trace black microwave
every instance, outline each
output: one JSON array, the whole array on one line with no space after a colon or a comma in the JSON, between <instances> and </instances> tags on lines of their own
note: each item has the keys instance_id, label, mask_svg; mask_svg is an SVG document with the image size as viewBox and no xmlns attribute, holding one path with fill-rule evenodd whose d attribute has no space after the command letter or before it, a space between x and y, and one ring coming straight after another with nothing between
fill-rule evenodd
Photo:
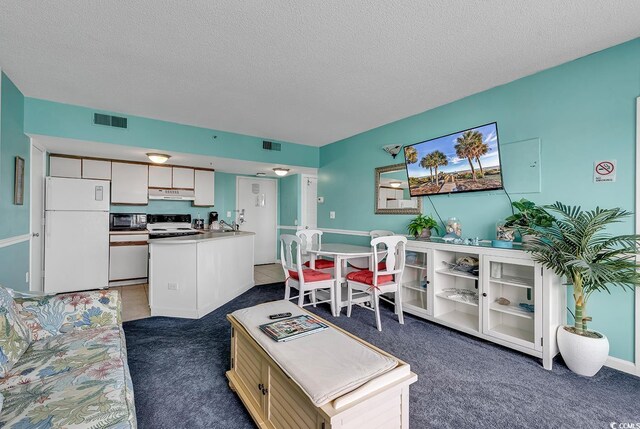
<instances>
[{"instance_id":1,"label":"black microwave","mask_svg":"<svg viewBox=\"0 0 640 429\"><path fill-rule=\"evenodd\" d=\"M110 230L114 231L123 230L129 230L133 231L138 230L146 230L147 224L147 215L143 213L110 213Z\"/></svg>"}]
</instances>

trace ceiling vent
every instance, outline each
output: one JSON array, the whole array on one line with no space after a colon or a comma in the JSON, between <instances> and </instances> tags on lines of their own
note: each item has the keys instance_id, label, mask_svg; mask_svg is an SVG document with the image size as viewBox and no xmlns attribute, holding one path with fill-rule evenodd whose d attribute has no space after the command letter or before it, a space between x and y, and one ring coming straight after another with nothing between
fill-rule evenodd
<instances>
[{"instance_id":1,"label":"ceiling vent","mask_svg":"<svg viewBox=\"0 0 640 429\"><path fill-rule=\"evenodd\" d=\"M281 144L268 141L263 141L263 149L268 150L277 151L281 151Z\"/></svg>"},{"instance_id":2,"label":"ceiling vent","mask_svg":"<svg viewBox=\"0 0 640 429\"><path fill-rule=\"evenodd\" d=\"M127 118L96 113L94 113L94 124L98 125L102 125L120 128L127 128Z\"/></svg>"}]
</instances>

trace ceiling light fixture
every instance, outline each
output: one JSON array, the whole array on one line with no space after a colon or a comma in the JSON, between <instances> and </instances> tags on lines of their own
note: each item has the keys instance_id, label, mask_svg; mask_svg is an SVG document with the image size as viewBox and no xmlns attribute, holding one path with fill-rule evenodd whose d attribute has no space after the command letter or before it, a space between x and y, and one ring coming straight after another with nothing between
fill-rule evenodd
<instances>
[{"instance_id":1,"label":"ceiling light fixture","mask_svg":"<svg viewBox=\"0 0 640 429\"><path fill-rule=\"evenodd\" d=\"M401 186L402 182L394 181L396 182L390 182L390 186L394 188L399 188Z\"/></svg>"},{"instance_id":2,"label":"ceiling light fixture","mask_svg":"<svg viewBox=\"0 0 640 429\"><path fill-rule=\"evenodd\" d=\"M285 176L289 171L289 169L288 169L277 167L278 168L273 168L273 172L274 171L276 175L281 176Z\"/></svg>"},{"instance_id":3,"label":"ceiling light fixture","mask_svg":"<svg viewBox=\"0 0 640 429\"><path fill-rule=\"evenodd\" d=\"M146 153L147 157L154 163L161 164L165 163L171 156L166 154L156 153Z\"/></svg>"}]
</instances>

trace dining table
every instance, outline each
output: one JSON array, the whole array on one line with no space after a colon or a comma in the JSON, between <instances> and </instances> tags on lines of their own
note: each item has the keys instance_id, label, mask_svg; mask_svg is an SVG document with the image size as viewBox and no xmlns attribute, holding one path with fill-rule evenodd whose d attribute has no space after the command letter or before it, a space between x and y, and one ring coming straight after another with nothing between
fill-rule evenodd
<instances>
[{"instance_id":1,"label":"dining table","mask_svg":"<svg viewBox=\"0 0 640 429\"><path fill-rule=\"evenodd\" d=\"M343 286L347 272L347 261L355 262L358 258L358 266L364 265L363 261L367 259L366 265L372 270L372 261L373 251L371 246L364 246L341 243L328 243L315 244L306 250L310 258L310 268L315 270L315 261L320 256L325 256L334 260L334 272L335 284L334 295L335 299L334 304L334 316L339 316L342 308L348 306L348 298L345 292L343 295Z\"/></svg>"}]
</instances>

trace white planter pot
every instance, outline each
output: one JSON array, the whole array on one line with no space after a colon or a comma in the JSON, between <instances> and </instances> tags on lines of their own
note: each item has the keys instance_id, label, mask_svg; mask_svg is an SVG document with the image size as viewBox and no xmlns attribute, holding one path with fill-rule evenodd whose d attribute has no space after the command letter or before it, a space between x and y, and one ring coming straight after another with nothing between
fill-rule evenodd
<instances>
[{"instance_id":1,"label":"white planter pot","mask_svg":"<svg viewBox=\"0 0 640 429\"><path fill-rule=\"evenodd\" d=\"M609 343L607 338L602 333L602 338L590 338L572 333L564 329L564 326L559 326L557 333L557 340L560 352L567 366L574 372L580 375L587 376L593 376L599 371L606 361L609 351Z\"/></svg>"}]
</instances>

